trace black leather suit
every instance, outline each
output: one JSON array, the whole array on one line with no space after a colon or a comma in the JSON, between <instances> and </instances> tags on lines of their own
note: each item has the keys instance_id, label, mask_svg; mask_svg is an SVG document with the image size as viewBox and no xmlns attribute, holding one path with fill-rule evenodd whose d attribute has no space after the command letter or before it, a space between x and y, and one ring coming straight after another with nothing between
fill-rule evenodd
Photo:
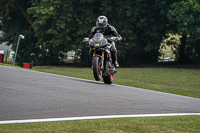
<instances>
[{"instance_id":1,"label":"black leather suit","mask_svg":"<svg viewBox=\"0 0 200 133\"><path fill-rule=\"evenodd\" d=\"M99 32L97 33L102 33L104 36L109 37L116 37L118 41L122 40L122 38L118 33L114 27L108 24L105 28L100 28L96 26L92 28L89 38L91 39L95 34L95 33ZM113 42L108 42L112 44L111 51L113 52L117 52L115 45L115 43Z\"/></svg>"}]
</instances>

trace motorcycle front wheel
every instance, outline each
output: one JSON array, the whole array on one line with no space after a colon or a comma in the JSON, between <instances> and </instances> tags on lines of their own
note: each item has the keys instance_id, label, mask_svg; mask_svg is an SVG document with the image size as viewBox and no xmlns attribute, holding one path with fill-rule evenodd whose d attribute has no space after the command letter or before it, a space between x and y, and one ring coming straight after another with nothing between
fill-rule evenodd
<instances>
[{"instance_id":1,"label":"motorcycle front wheel","mask_svg":"<svg viewBox=\"0 0 200 133\"><path fill-rule=\"evenodd\" d=\"M104 77L103 78L104 83L107 84L112 84L114 80L114 74L110 73L110 74Z\"/></svg>"},{"instance_id":2,"label":"motorcycle front wheel","mask_svg":"<svg viewBox=\"0 0 200 133\"><path fill-rule=\"evenodd\" d=\"M98 57L94 57L93 62L93 74L96 81L100 81L102 76L102 70L99 68L101 68L100 65L100 58Z\"/></svg>"}]
</instances>

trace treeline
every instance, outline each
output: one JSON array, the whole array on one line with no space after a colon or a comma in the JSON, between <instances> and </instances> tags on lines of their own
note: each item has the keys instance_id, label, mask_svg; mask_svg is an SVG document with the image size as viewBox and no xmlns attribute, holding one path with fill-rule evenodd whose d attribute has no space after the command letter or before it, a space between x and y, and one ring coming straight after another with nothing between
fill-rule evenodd
<instances>
[{"instance_id":1,"label":"treeline","mask_svg":"<svg viewBox=\"0 0 200 133\"><path fill-rule=\"evenodd\" d=\"M118 55L120 66L131 66L135 64L156 62L160 54L159 50L162 41L167 38L169 34L177 34L181 37L179 45L173 40L168 40L167 45L176 46L177 48L175 52L177 61L181 63L186 63L200 60L200 7L199 0L116 0L109 0L105 1L99 0L0 0L0 19L2 22L0 29L3 33L0 37L0 43L5 42L13 45L13 50L15 50L19 34L23 34L25 36L25 40L21 41L17 57L18 64L22 64L22 62L30 62L33 60L35 65L48 64L59 64L60 62L58 57L62 57L67 51L81 49L81 64L85 66L89 65L89 47L85 44L80 43L83 39L83 38L88 36L93 26L95 26L97 17L104 14L108 19L108 22L115 27L123 39L122 41L117 43Z\"/></svg>"}]
</instances>

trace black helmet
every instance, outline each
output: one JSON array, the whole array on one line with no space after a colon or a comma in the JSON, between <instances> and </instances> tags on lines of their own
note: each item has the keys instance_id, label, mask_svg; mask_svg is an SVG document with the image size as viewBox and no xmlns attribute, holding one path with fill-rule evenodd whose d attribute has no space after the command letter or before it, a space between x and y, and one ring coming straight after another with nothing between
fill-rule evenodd
<instances>
[{"instance_id":1,"label":"black helmet","mask_svg":"<svg viewBox=\"0 0 200 133\"><path fill-rule=\"evenodd\" d=\"M107 18L104 16L99 16L97 19L96 23L97 27L101 28L105 28L107 26L108 22Z\"/></svg>"}]
</instances>

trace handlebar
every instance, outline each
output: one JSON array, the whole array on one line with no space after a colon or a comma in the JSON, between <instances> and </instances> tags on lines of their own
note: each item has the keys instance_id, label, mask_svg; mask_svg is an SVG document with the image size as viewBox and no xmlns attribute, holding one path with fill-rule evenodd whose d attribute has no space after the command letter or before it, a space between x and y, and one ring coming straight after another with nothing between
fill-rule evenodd
<instances>
[{"instance_id":1,"label":"handlebar","mask_svg":"<svg viewBox=\"0 0 200 133\"><path fill-rule=\"evenodd\" d=\"M89 38L84 38L84 40L80 42L89 42Z\"/></svg>"},{"instance_id":2,"label":"handlebar","mask_svg":"<svg viewBox=\"0 0 200 133\"><path fill-rule=\"evenodd\" d=\"M118 40L117 37L107 37L106 39L110 41L117 41Z\"/></svg>"}]
</instances>

